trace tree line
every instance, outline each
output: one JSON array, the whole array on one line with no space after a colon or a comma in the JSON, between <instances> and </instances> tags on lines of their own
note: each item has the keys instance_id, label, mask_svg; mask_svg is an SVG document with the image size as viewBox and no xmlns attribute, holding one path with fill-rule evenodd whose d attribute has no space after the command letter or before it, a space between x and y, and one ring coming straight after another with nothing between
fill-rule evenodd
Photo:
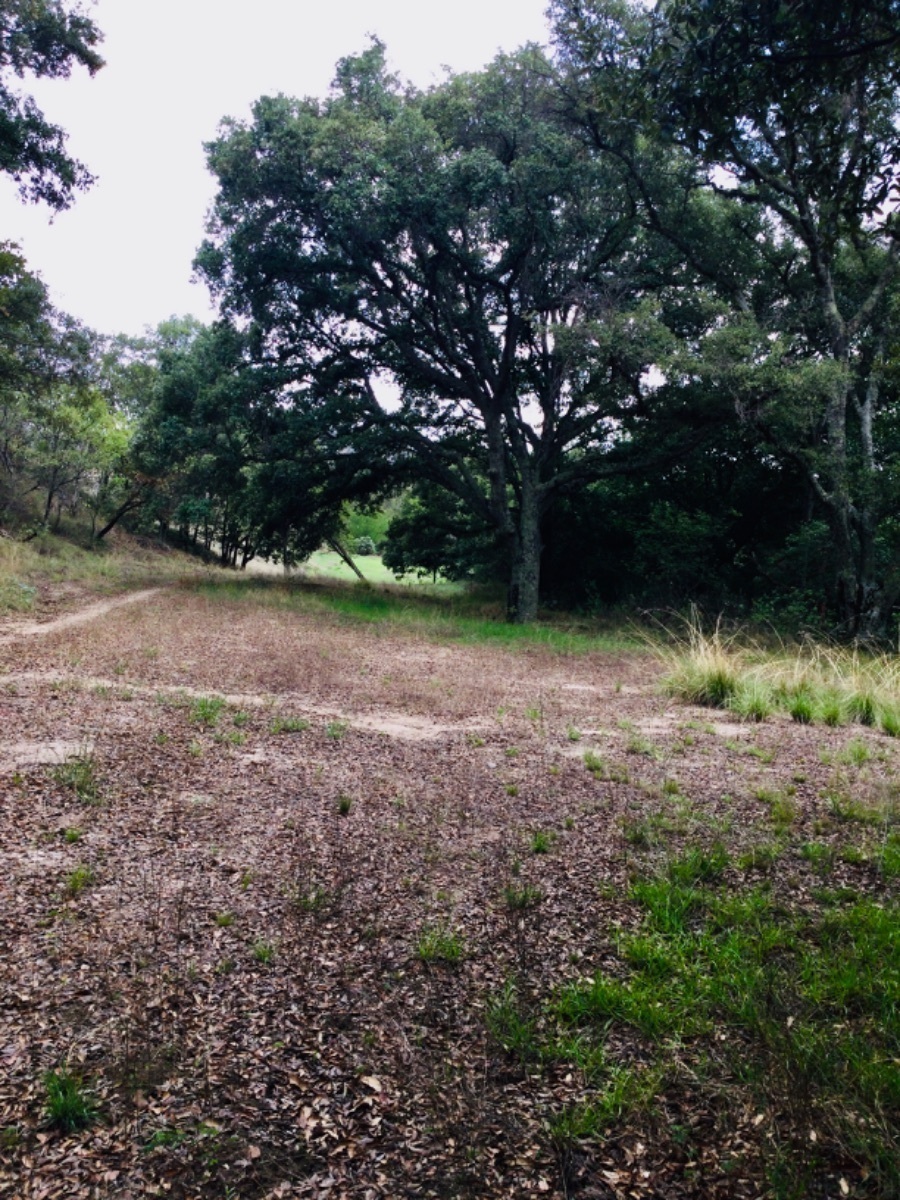
<instances>
[{"instance_id":1,"label":"tree line","mask_svg":"<svg viewBox=\"0 0 900 1200\"><path fill-rule=\"evenodd\" d=\"M221 318L212 328L172 321L139 344L122 339L93 356L84 387L57 366L56 402L72 408L102 396L114 429L129 430L101 506L103 472L91 474L91 501L114 517L144 520L238 566L258 553L290 564L339 534L348 502L373 507L400 495L383 552L393 568L505 580L510 619L533 620L541 603L682 603L687 599L821 624L852 637L891 631L899 602L897 472L900 5L770 0L667 0L652 10L615 0L554 0L552 51L530 46L420 91L393 76L380 41L340 61L326 98L262 97L248 121L225 120L206 154L219 189L195 266L217 299ZM45 479L38 462L20 462L21 478ZM31 370L10 332L8 360ZM57 320L54 338L72 343Z\"/></svg>"}]
</instances>

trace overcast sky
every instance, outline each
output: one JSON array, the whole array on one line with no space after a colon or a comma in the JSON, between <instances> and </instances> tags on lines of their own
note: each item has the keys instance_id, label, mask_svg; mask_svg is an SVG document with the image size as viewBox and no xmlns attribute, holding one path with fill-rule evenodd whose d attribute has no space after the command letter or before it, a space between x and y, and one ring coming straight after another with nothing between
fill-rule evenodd
<instances>
[{"instance_id":1,"label":"overcast sky","mask_svg":"<svg viewBox=\"0 0 900 1200\"><path fill-rule=\"evenodd\" d=\"M80 69L68 80L27 84L48 116L69 131L69 150L99 177L91 191L79 195L72 209L51 219L47 207L22 204L12 181L0 176L0 240L18 241L28 262L48 283L54 303L99 331L138 333L173 314L193 313L204 320L212 315L204 287L190 282L191 261L203 235L204 216L215 192L202 149L224 116L246 117L253 100L263 94L322 95L327 91L337 59L364 48L369 32L385 41L393 70L421 87L442 79L444 65L456 71L478 69L500 49L511 50L527 41L547 41L546 0L444 0L443 4L408 0L152 0L97 0L90 10L106 37L101 49L108 65L92 80Z\"/></svg>"}]
</instances>

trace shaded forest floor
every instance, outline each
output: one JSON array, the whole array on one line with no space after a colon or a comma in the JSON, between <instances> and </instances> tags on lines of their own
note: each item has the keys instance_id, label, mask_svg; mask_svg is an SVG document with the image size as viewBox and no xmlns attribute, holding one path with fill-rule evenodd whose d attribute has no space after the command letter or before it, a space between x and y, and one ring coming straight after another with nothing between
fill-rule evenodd
<instances>
[{"instance_id":1,"label":"shaded forest floor","mask_svg":"<svg viewBox=\"0 0 900 1200\"><path fill-rule=\"evenodd\" d=\"M0 1196L37 1197L713 1197L890 1195L891 1087L881 1088L878 1111L852 1118L881 1138L880 1151L863 1152L814 1091L812 1068L789 1034L806 1019L773 968L763 1026L785 1032L759 1050L749 1027L724 1016L678 1028L596 1000L596 977L626 982L653 950L662 986L680 995L679 965L666 957L634 886L692 876L680 946L727 897L759 897L794 933L815 926L818 945L843 913L886 913L894 924L872 940L875 969L897 973L895 833L899 743L869 729L811 727L780 716L756 725L666 699L654 657L625 643L571 653L527 641L509 647L439 634L427 624L362 620L313 591L209 583L165 590L33 637L5 621L0 649L0 1029ZM781 963L796 952L783 940L769 957Z\"/></svg>"}]
</instances>

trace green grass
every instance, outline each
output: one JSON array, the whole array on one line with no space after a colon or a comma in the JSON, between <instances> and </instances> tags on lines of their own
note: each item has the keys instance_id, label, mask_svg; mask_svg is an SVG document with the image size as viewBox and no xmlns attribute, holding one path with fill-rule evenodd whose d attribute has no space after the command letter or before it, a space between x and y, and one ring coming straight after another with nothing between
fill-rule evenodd
<instances>
[{"instance_id":1,"label":"green grass","mask_svg":"<svg viewBox=\"0 0 900 1200\"><path fill-rule=\"evenodd\" d=\"M736 883L724 847L691 845L657 872L635 879L630 892L636 915L617 936L615 964L586 978L577 978L526 1008L512 984L491 999L486 1020L493 1036L506 1051L529 1062L591 1065L585 1099L551 1117L552 1134L562 1146L602 1136L619 1125L634 1133L642 1112L654 1107L672 1082L698 1111L737 1113L745 1104L761 1115L769 1132L760 1144L769 1178L767 1197L809 1195L809 1170L835 1179L849 1159L866 1183L865 1195L897 1195L900 1188L900 1071L900 926L897 900L883 895L863 898L853 889L812 888L801 903L787 908L767 886ZM815 872L831 869L831 847L806 842L796 850ZM784 850L761 845L759 857L738 860L741 869L772 863ZM900 836L891 842L893 870L900 868ZM810 1159L809 1129L817 1130L814 1160Z\"/></svg>"},{"instance_id":2,"label":"green grass","mask_svg":"<svg viewBox=\"0 0 900 1200\"><path fill-rule=\"evenodd\" d=\"M536 907L543 898L543 894L539 888L530 884L525 884L520 887L513 885L506 886L503 893L506 905L512 911L525 911Z\"/></svg>"},{"instance_id":3,"label":"green grass","mask_svg":"<svg viewBox=\"0 0 900 1200\"><path fill-rule=\"evenodd\" d=\"M254 943L252 950L254 960L261 965L269 965L274 961L276 954L275 946L271 943L266 941L258 941Z\"/></svg>"},{"instance_id":4,"label":"green grass","mask_svg":"<svg viewBox=\"0 0 900 1200\"><path fill-rule=\"evenodd\" d=\"M858 649L837 648L809 643L792 650L781 646L773 650L736 635L725 638L719 626L707 633L696 618L688 622L685 634L655 648L664 669L664 686L668 693L689 703L729 709L749 720L763 720L780 710L800 724L823 723L834 727L850 722L879 729L890 736L900 736L900 662L896 656L868 654Z\"/></svg>"},{"instance_id":5,"label":"green grass","mask_svg":"<svg viewBox=\"0 0 900 1200\"><path fill-rule=\"evenodd\" d=\"M290 716L279 716L274 718L271 725L271 731L273 735L300 733L310 729L310 724L308 720L303 718Z\"/></svg>"},{"instance_id":6,"label":"green grass","mask_svg":"<svg viewBox=\"0 0 900 1200\"><path fill-rule=\"evenodd\" d=\"M67 896L73 899L78 897L95 881L94 871L88 866L81 865L77 867L68 874L65 880L65 892Z\"/></svg>"},{"instance_id":7,"label":"green grass","mask_svg":"<svg viewBox=\"0 0 900 1200\"><path fill-rule=\"evenodd\" d=\"M79 1076L67 1070L49 1071L44 1074L42 1080L45 1091L45 1112L49 1123L67 1133L88 1127L94 1123L97 1117L97 1110L91 1096Z\"/></svg>"},{"instance_id":8,"label":"green grass","mask_svg":"<svg viewBox=\"0 0 900 1200\"><path fill-rule=\"evenodd\" d=\"M460 964L465 954L465 944L462 935L442 924L425 926L421 932L416 945L416 955L423 963L456 966Z\"/></svg>"},{"instance_id":9,"label":"green grass","mask_svg":"<svg viewBox=\"0 0 900 1200\"><path fill-rule=\"evenodd\" d=\"M227 706L226 701L220 697L213 696L209 697L203 696L194 700L191 706L190 713L192 720L209 728L216 726L222 713Z\"/></svg>"},{"instance_id":10,"label":"green grass","mask_svg":"<svg viewBox=\"0 0 900 1200\"><path fill-rule=\"evenodd\" d=\"M73 792L80 802L87 805L99 804L101 799L99 776L96 759L92 752L86 750L80 754L71 757L54 769L54 777L57 783Z\"/></svg>"},{"instance_id":11,"label":"green grass","mask_svg":"<svg viewBox=\"0 0 900 1200\"><path fill-rule=\"evenodd\" d=\"M461 590L432 592L399 584L374 586L336 582L306 582L294 578L252 577L239 580L226 578L196 583L197 590L209 600L220 604L251 605L296 612L327 613L343 623L391 625L434 640L479 644L486 643L510 648L542 647L560 654L583 654L601 650L633 651L644 645L636 635L620 626L582 619L546 620L523 625L511 625L504 619L503 604L482 594Z\"/></svg>"},{"instance_id":12,"label":"green grass","mask_svg":"<svg viewBox=\"0 0 900 1200\"><path fill-rule=\"evenodd\" d=\"M68 537L44 531L28 542L0 537L0 612L28 612L35 607L42 589L61 583L79 586L89 593L107 594L133 587L155 585L200 575L201 567L185 555L139 543L120 533L116 541L87 548L88 532L86 528L73 526Z\"/></svg>"},{"instance_id":13,"label":"green grass","mask_svg":"<svg viewBox=\"0 0 900 1200\"><path fill-rule=\"evenodd\" d=\"M534 832L530 841L530 848L532 853L536 855L545 854L549 853L555 844L556 838L556 834L551 831L539 831Z\"/></svg>"}]
</instances>

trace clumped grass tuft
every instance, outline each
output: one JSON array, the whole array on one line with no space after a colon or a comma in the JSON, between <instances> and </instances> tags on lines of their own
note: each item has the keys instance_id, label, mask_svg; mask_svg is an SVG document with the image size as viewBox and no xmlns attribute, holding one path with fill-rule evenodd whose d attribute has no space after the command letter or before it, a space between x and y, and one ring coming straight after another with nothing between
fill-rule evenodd
<instances>
[{"instance_id":1,"label":"clumped grass tuft","mask_svg":"<svg viewBox=\"0 0 900 1200\"><path fill-rule=\"evenodd\" d=\"M80 802L87 805L95 805L100 803L101 797L99 778L96 758L91 751L86 750L81 753L71 757L57 767L54 772L56 782L72 791Z\"/></svg>"},{"instance_id":2,"label":"clumped grass tuft","mask_svg":"<svg viewBox=\"0 0 900 1200\"><path fill-rule=\"evenodd\" d=\"M275 949L271 942L264 941L256 941L252 949L254 960L261 965L269 965L274 961L275 955Z\"/></svg>"},{"instance_id":3,"label":"clumped grass tuft","mask_svg":"<svg viewBox=\"0 0 900 1200\"><path fill-rule=\"evenodd\" d=\"M517 989L513 981L507 981L500 993L491 997L488 1003L486 1015L488 1028L492 1036L506 1052L525 1062L536 1060L541 1056L540 1043L534 1017L529 1014L522 1003Z\"/></svg>"},{"instance_id":4,"label":"clumped grass tuft","mask_svg":"<svg viewBox=\"0 0 900 1200\"><path fill-rule=\"evenodd\" d=\"M728 708L737 715L746 719L760 722L767 719L776 711L777 703L771 687L763 680L751 676L738 681L733 692L728 701Z\"/></svg>"},{"instance_id":5,"label":"clumped grass tuft","mask_svg":"<svg viewBox=\"0 0 900 1200\"><path fill-rule=\"evenodd\" d=\"M59 1071L49 1071L44 1074L43 1081L46 1095L45 1112L50 1123L67 1133L89 1127L96 1120L97 1110L80 1077L64 1069Z\"/></svg>"},{"instance_id":6,"label":"clumped grass tuft","mask_svg":"<svg viewBox=\"0 0 900 1200\"><path fill-rule=\"evenodd\" d=\"M834 727L850 722L884 730L889 736L900 736L900 664L895 656L867 654L857 649L842 649L806 643L795 649L768 649L736 635L726 638L718 625L708 634L694 613L684 636L657 651L665 670L663 685L670 694L689 703L729 709L748 719L762 720L781 710L801 724L820 722Z\"/></svg>"},{"instance_id":7,"label":"clumped grass tuft","mask_svg":"<svg viewBox=\"0 0 900 1200\"><path fill-rule=\"evenodd\" d=\"M539 831L534 832L531 838L530 847L532 854L548 854L556 841L556 835L551 831Z\"/></svg>"},{"instance_id":8,"label":"clumped grass tuft","mask_svg":"<svg viewBox=\"0 0 900 1200\"><path fill-rule=\"evenodd\" d=\"M513 911L524 911L536 907L544 897L540 889L532 885L526 884L520 887L510 885L504 888L504 897L507 907Z\"/></svg>"},{"instance_id":9,"label":"clumped grass tuft","mask_svg":"<svg viewBox=\"0 0 900 1200\"><path fill-rule=\"evenodd\" d=\"M81 895L94 881L95 877L93 870L88 866L80 865L68 874L65 881L65 891L67 896L74 899Z\"/></svg>"},{"instance_id":10,"label":"clumped grass tuft","mask_svg":"<svg viewBox=\"0 0 900 1200\"><path fill-rule=\"evenodd\" d=\"M299 733L304 732L309 729L309 721L303 718L288 716L278 716L273 721L271 727L271 731L274 735Z\"/></svg>"},{"instance_id":11,"label":"clumped grass tuft","mask_svg":"<svg viewBox=\"0 0 900 1200\"><path fill-rule=\"evenodd\" d=\"M687 638L675 651L663 651L668 668L664 681L667 692L687 702L721 708L727 706L737 690L741 676L740 661L730 640L724 638L719 625L708 635L704 633L695 613L694 618L688 623Z\"/></svg>"},{"instance_id":12,"label":"clumped grass tuft","mask_svg":"<svg viewBox=\"0 0 900 1200\"><path fill-rule=\"evenodd\" d=\"M594 751L588 750L583 754L583 760L585 767L592 776L599 781L604 781L620 783L627 783L629 779L628 771L624 767L609 763Z\"/></svg>"},{"instance_id":13,"label":"clumped grass tuft","mask_svg":"<svg viewBox=\"0 0 900 1200\"><path fill-rule=\"evenodd\" d=\"M196 722L211 728L216 725L222 712L226 707L226 701L220 697L207 697L203 696L196 699L191 706L191 718Z\"/></svg>"},{"instance_id":14,"label":"clumped grass tuft","mask_svg":"<svg viewBox=\"0 0 900 1200\"><path fill-rule=\"evenodd\" d=\"M456 966L462 961L465 953L465 944L460 934L443 924L426 926L421 932L416 947L416 955L423 963Z\"/></svg>"}]
</instances>

